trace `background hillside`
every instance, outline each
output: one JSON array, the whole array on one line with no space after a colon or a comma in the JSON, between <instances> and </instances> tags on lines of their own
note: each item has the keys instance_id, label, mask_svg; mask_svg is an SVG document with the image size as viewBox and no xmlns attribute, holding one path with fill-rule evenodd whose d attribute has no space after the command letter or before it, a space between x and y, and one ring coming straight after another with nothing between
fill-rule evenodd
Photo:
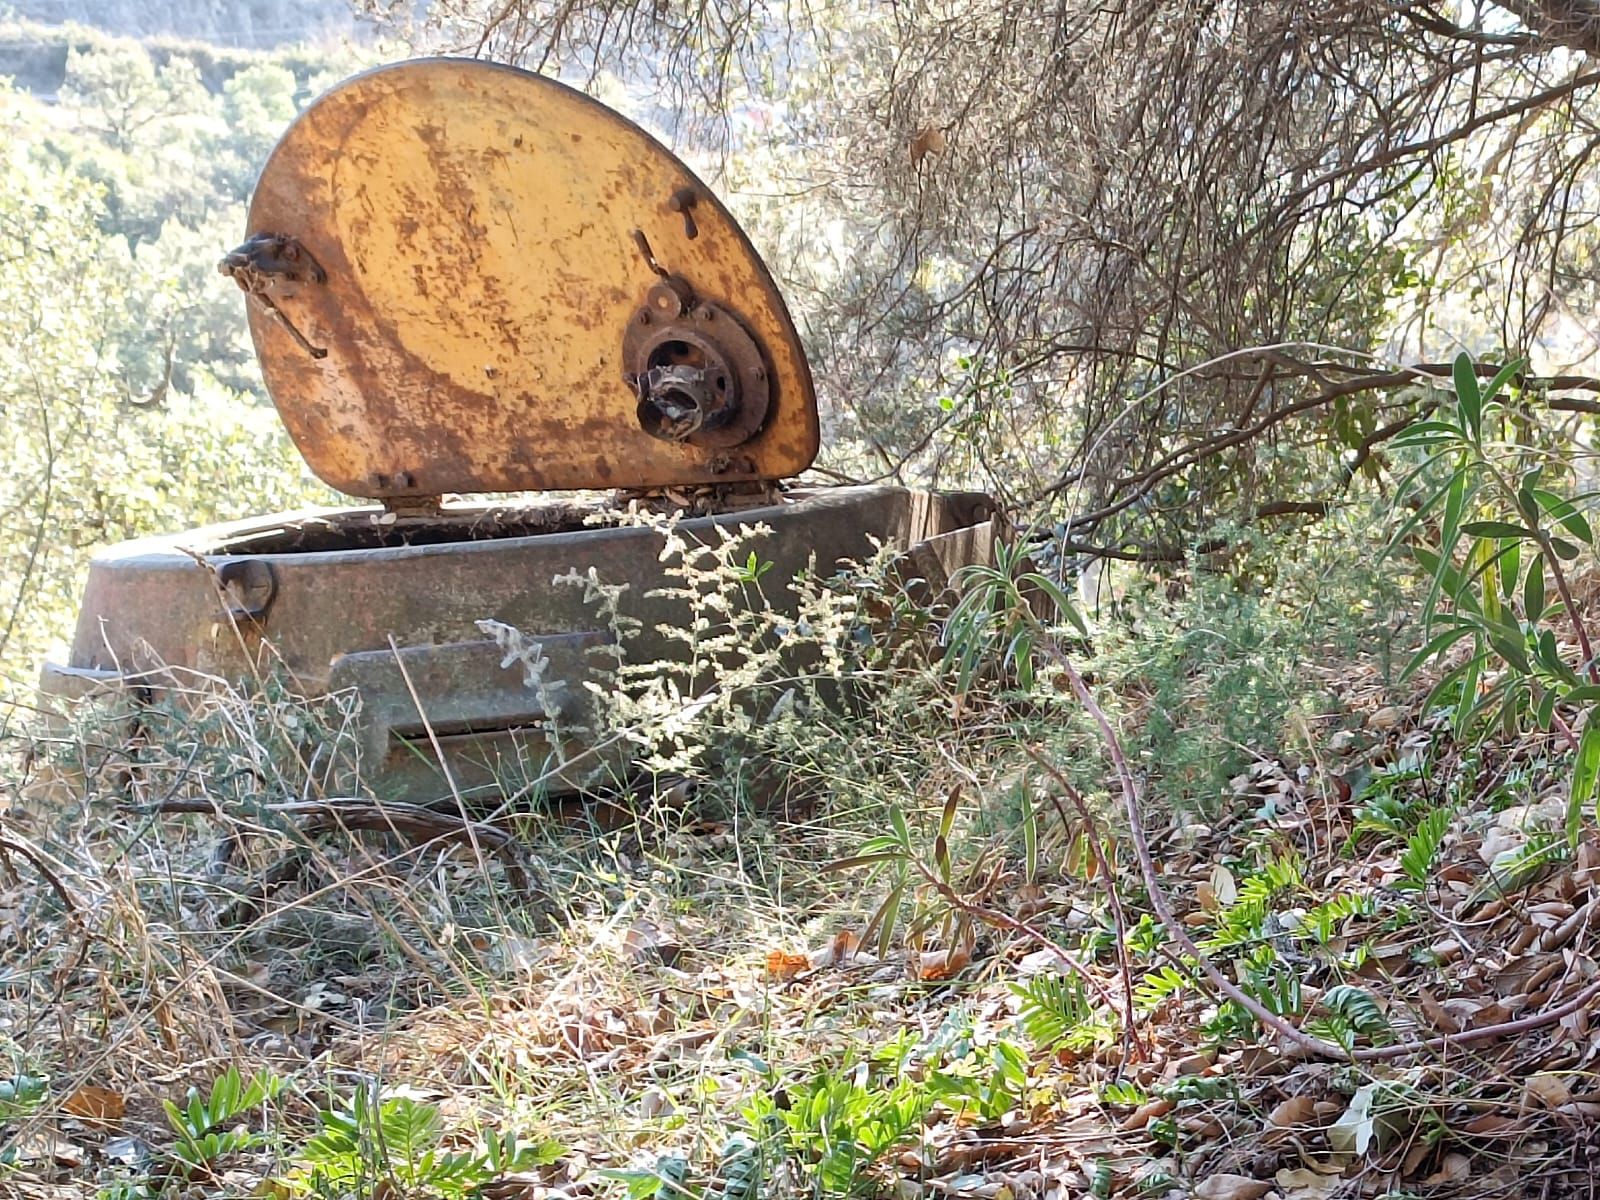
<instances>
[{"instance_id":1,"label":"background hillside","mask_svg":"<svg viewBox=\"0 0 1600 1200\"><path fill-rule=\"evenodd\" d=\"M266 50L290 43L322 42L352 36L360 29L349 4L341 0L164 0L160 3L148 3L143 0L12 0L0 9L0 18L8 13L17 19L49 25L79 24L115 34L139 37L174 35L228 47Z\"/></svg>"}]
</instances>

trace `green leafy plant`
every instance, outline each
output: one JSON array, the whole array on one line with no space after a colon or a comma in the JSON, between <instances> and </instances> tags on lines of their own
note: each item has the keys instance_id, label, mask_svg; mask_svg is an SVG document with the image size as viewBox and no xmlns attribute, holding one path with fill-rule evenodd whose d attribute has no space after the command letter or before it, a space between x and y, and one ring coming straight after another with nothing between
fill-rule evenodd
<instances>
[{"instance_id":1,"label":"green leafy plant","mask_svg":"<svg viewBox=\"0 0 1600 1200\"><path fill-rule=\"evenodd\" d=\"M198 1089L190 1088L183 1107L166 1100L163 1105L169 1123L177 1136L173 1155L191 1174L209 1169L221 1158L266 1144L267 1136L250 1130L241 1120L279 1096L285 1085L285 1081L268 1071L262 1071L246 1079L234 1066L214 1081L204 1098Z\"/></svg>"},{"instance_id":2,"label":"green leafy plant","mask_svg":"<svg viewBox=\"0 0 1600 1200\"><path fill-rule=\"evenodd\" d=\"M1323 1014L1306 1024L1316 1034L1348 1049L1353 1049L1359 1037L1366 1037L1378 1043L1390 1040L1393 1032L1388 1019L1371 992L1349 985L1338 985L1325 991L1317 1002Z\"/></svg>"},{"instance_id":3,"label":"green leafy plant","mask_svg":"<svg viewBox=\"0 0 1600 1200\"><path fill-rule=\"evenodd\" d=\"M1374 770L1367 776L1353 796L1354 820L1348 846L1353 849L1364 834L1372 834L1380 838L1406 838L1415 827L1427 805L1423 792L1431 774L1429 759L1409 753L1397 761Z\"/></svg>"},{"instance_id":4,"label":"green leafy plant","mask_svg":"<svg viewBox=\"0 0 1600 1200\"><path fill-rule=\"evenodd\" d=\"M165 1193L170 1184L211 1177L226 1157L266 1146L274 1140L266 1133L249 1129L246 1119L260 1112L284 1090L285 1080L265 1069L247 1078L231 1065L204 1093L191 1086L182 1105L164 1100L163 1109L176 1139L171 1151L157 1156L146 1173L111 1183L99 1190L100 1200L143 1200Z\"/></svg>"},{"instance_id":5,"label":"green leafy plant","mask_svg":"<svg viewBox=\"0 0 1600 1200\"><path fill-rule=\"evenodd\" d=\"M770 1118L779 1126L792 1156L813 1179L820 1192L827 1195L865 1195L874 1190L869 1171L890 1152L905 1145L920 1128L937 1100L930 1088L903 1076L890 1083L876 1082L859 1069L855 1072L823 1071L789 1091L789 1107L779 1109L768 1094L761 1094L745 1113L754 1126L764 1126Z\"/></svg>"},{"instance_id":6,"label":"green leafy plant","mask_svg":"<svg viewBox=\"0 0 1600 1200\"><path fill-rule=\"evenodd\" d=\"M1134 988L1135 1005L1142 1011L1150 1012L1194 985L1195 981L1192 976L1167 963L1146 975Z\"/></svg>"},{"instance_id":7,"label":"green leafy plant","mask_svg":"<svg viewBox=\"0 0 1600 1200\"><path fill-rule=\"evenodd\" d=\"M1251 944L1268 935L1267 924L1278 901L1301 890L1304 885L1304 864L1296 855L1284 854L1269 861L1246 877L1238 887L1236 898L1219 915L1217 928L1204 944L1205 948L1220 948Z\"/></svg>"},{"instance_id":8,"label":"green leafy plant","mask_svg":"<svg viewBox=\"0 0 1600 1200\"><path fill-rule=\"evenodd\" d=\"M39 1075L19 1074L9 1079L0 1080L0 1126L27 1119L40 1108L48 1094L48 1081ZM0 1144L0 1172L15 1167L17 1160L17 1146Z\"/></svg>"},{"instance_id":9,"label":"green leafy plant","mask_svg":"<svg viewBox=\"0 0 1600 1200\"><path fill-rule=\"evenodd\" d=\"M1300 974L1293 964L1283 961L1271 944L1253 946L1239 964L1239 983L1245 993L1275 1015L1285 1017L1297 1017L1303 1008ZM1224 1000L1205 1028L1208 1035L1220 1042L1252 1039L1259 1032L1256 1018L1235 1000Z\"/></svg>"},{"instance_id":10,"label":"green leafy plant","mask_svg":"<svg viewBox=\"0 0 1600 1200\"><path fill-rule=\"evenodd\" d=\"M1345 893L1316 906L1307 912L1301 923L1300 929L1319 945L1327 945L1342 929L1346 923L1355 918L1374 916L1378 910L1377 900L1371 894Z\"/></svg>"},{"instance_id":11,"label":"green leafy plant","mask_svg":"<svg viewBox=\"0 0 1600 1200\"><path fill-rule=\"evenodd\" d=\"M383 1096L371 1087L357 1090L348 1100L318 1111L319 1132L306 1142L284 1183L291 1191L320 1198L375 1196L381 1186L393 1194L461 1200L477 1195L485 1185L508 1174L556 1161L566 1150L558 1142L524 1143L513 1132L483 1131L476 1143L460 1151L446 1148L447 1132L440 1108L403 1094Z\"/></svg>"},{"instance_id":12,"label":"green leafy plant","mask_svg":"<svg viewBox=\"0 0 1600 1200\"><path fill-rule=\"evenodd\" d=\"M1031 1075L1029 1056L1022 1047L1004 1038L998 1038L983 1046L971 1046L959 1057L941 1065L930 1075L929 1086L933 1096L958 1114L969 1113L986 1120L993 1120L1025 1105Z\"/></svg>"},{"instance_id":13,"label":"green leafy plant","mask_svg":"<svg viewBox=\"0 0 1600 1200\"><path fill-rule=\"evenodd\" d=\"M1114 1023L1091 1001L1081 980L1074 976L1040 974L1020 983L1012 983L1011 990L1021 1001L1019 1021L1024 1032L1035 1044L1049 1050L1064 1048L1081 1051L1101 1043L1114 1034Z\"/></svg>"},{"instance_id":14,"label":"green leafy plant","mask_svg":"<svg viewBox=\"0 0 1600 1200\"><path fill-rule=\"evenodd\" d=\"M1498 721L1508 732L1530 725L1561 731L1577 753L1569 793L1567 835L1575 839L1583 813L1600 786L1600 725L1592 717L1600 695L1600 665L1568 577L1575 563L1595 550L1594 530L1579 506L1591 497L1562 495L1548 457L1512 437L1516 403L1508 388L1523 374L1523 359L1506 364L1484 385L1471 358L1463 352L1453 363L1453 393L1431 419L1416 422L1395 444L1421 452L1422 461L1401 486L1416 508L1396 531L1392 546L1406 545L1431 579L1423 608L1429 639L1408 664L1407 675L1434 661L1448 665L1431 696L1451 703L1454 726L1460 735ZM1575 657L1560 646L1557 630L1563 627L1577 645ZM1588 718L1580 738L1575 731L1582 716ZM1462 646L1466 656L1451 665Z\"/></svg>"},{"instance_id":15,"label":"green leafy plant","mask_svg":"<svg viewBox=\"0 0 1600 1200\"><path fill-rule=\"evenodd\" d=\"M48 1082L41 1076L19 1074L9 1079L0 1080L0 1125L24 1119L36 1112L48 1094Z\"/></svg>"},{"instance_id":16,"label":"green leafy plant","mask_svg":"<svg viewBox=\"0 0 1600 1200\"><path fill-rule=\"evenodd\" d=\"M1057 614L1080 636L1088 637L1087 626L1058 582L1032 567L1024 544L996 545L994 565L976 564L962 568L954 582L962 595L942 626L947 662L955 671L957 691L964 693L972 688L988 666L1008 672L1023 689L1032 688L1037 669L1036 656L1042 626L1030 603L1030 593L1039 593L1049 600Z\"/></svg>"},{"instance_id":17,"label":"green leafy plant","mask_svg":"<svg viewBox=\"0 0 1600 1200\"><path fill-rule=\"evenodd\" d=\"M1396 883L1399 888L1411 890L1423 890L1427 886L1445 835L1455 814L1450 808L1439 808L1428 813L1420 822L1408 840L1406 847L1400 858L1400 865L1404 878Z\"/></svg>"},{"instance_id":18,"label":"green leafy plant","mask_svg":"<svg viewBox=\"0 0 1600 1200\"><path fill-rule=\"evenodd\" d=\"M770 560L762 560L755 551L751 550L744 561L737 566L737 574L741 583L750 584L755 584L774 567L775 563Z\"/></svg>"},{"instance_id":19,"label":"green leafy plant","mask_svg":"<svg viewBox=\"0 0 1600 1200\"><path fill-rule=\"evenodd\" d=\"M653 1196L684 1197L692 1194L687 1187L690 1165L686 1157L674 1150L656 1155L653 1163L647 1167L602 1169L599 1173L601 1177L624 1183L626 1200L650 1200Z\"/></svg>"}]
</instances>

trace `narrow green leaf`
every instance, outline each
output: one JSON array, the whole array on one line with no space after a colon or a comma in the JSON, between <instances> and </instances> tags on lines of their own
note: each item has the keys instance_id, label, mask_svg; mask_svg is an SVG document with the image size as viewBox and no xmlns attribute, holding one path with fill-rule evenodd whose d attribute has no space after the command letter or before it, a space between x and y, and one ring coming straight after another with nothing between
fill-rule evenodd
<instances>
[{"instance_id":1,"label":"narrow green leaf","mask_svg":"<svg viewBox=\"0 0 1600 1200\"><path fill-rule=\"evenodd\" d=\"M821 864L816 868L819 872L828 873L856 869L865 866L901 859L904 855L899 851L859 854L831 860Z\"/></svg>"},{"instance_id":2,"label":"narrow green leaf","mask_svg":"<svg viewBox=\"0 0 1600 1200\"><path fill-rule=\"evenodd\" d=\"M1560 659L1556 640L1553 630L1545 629L1540 632L1536 641L1536 654L1541 664L1551 671L1559 674L1563 665Z\"/></svg>"},{"instance_id":3,"label":"narrow green leaf","mask_svg":"<svg viewBox=\"0 0 1600 1200\"><path fill-rule=\"evenodd\" d=\"M1392 555L1399 547L1410 544L1411 537L1433 513L1453 485L1455 476L1452 476L1416 507L1394 533L1387 544L1383 553L1385 558ZM1398 490L1402 496L1408 494L1410 484L1426 468L1420 468L1402 483Z\"/></svg>"},{"instance_id":4,"label":"narrow green leaf","mask_svg":"<svg viewBox=\"0 0 1600 1200\"><path fill-rule=\"evenodd\" d=\"M1521 578L1521 539L1508 541L1502 548L1503 558L1500 569L1501 598L1510 604Z\"/></svg>"},{"instance_id":5,"label":"narrow green leaf","mask_svg":"<svg viewBox=\"0 0 1600 1200\"><path fill-rule=\"evenodd\" d=\"M1481 663L1483 656L1481 652L1474 658L1451 669L1444 674L1430 691L1424 702L1424 710L1432 709L1439 705L1445 694L1456 684L1474 663Z\"/></svg>"},{"instance_id":6,"label":"narrow green leaf","mask_svg":"<svg viewBox=\"0 0 1600 1200\"><path fill-rule=\"evenodd\" d=\"M1485 406L1497 399L1500 392L1508 382L1523 372L1527 365L1527 358L1517 358L1505 364L1499 369L1486 388L1481 391L1482 403Z\"/></svg>"},{"instance_id":7,"label":"narrow green leaf","mask_svg":"<svg viewBox=\"0 0 1600 1200\"><path fill-rule=\"evenodd\" d=\"M1453 474L1446 495L1446 502L1441 528L1440 554L1446 562L1453 556L1460 533L1460 522L1465 509L1469 490L1468 469L1464 463Z\"/></svg>"},{"instance_id":8,"label":"narrow green leaf","mask_svg":"<svg viewBox=\"0 0 1600 1200\"><path fill-rule=\"evenodd\" d=\"M1524 643L1520 640L1520 635L1511 636L1499 631L1487 632L1488 642L1502 658L1522 674L1528 674L1531 670L1531 663L1528 657Z\"/></svg>"},{"instance_id":9,"label":"narrow green leaf","mask_svg":"<svg viewBox=\"0 0 1600 1200\"><path fill-rule=\"evenodd\" d=\"M1471 594L1467 586L1468 581L1459 573L1451 562L1430 549L1416 544L1412 548L1413 555L1433 579L1430 595L1424 605L1431 619L1433 606L1440 591L1447 592L1459 607L1471 613L1479 613L1480 609L1475 598Z\"/></svg>"},{"instance_id":10,"label":"narrow green leaf","mask_svg":"<svg viewBox=\"0 0 1600 1200\"><path fill-rule=\"evenodd\" d=\"M1584 809L1595 798L1596 784L1600 779L1600 718L1600 713L1591 711L1580 741L1573 769L1566 819L1566 830L1569 842L1575 844L1581 828Z\"/></svg>"},{"instance_id":11,"label":"narrow green leaf","mask_svg":"<svg viewBox=\"0 0 1600 1200\"><path fill-rule=\"evenodd\" d=\"M1462 523L1460 527L1461 532L1475 537L1494 538L1528 538L1534 535L1524 527L1503 521L1485 520Z\"/></svg>"},{"instance_id":12,"label":"narrow green leaf","mask_svg":"<svg viewBox=\"0 0 1600 1200\"><path fill-rule=\"evenodd\" d=\"M952 830L958 810L960 797L960 787L955 787L950 790L941 815L938 834L942 838L948 838Z\"/></svg>"},{"instance_id":13,"label":"narrow green leaf","mask_svg":"<svg viewBox=\"0 0 1600 1200\"><path fill-rule=\"evenodd\" d=\"M1540 729L1547 731L1552 727L1553 722L1554 708L1558 698L1557 693L1552 689L1545 689L1536 706L1535 716Z\"/></svg>"},{"instance_id":14,"label":"narrow green leaf","mask_svg":"<svg viewBox=\"0 0 1600 1200\"><path fill-rule=\"evenodd\" d=\"M1473 362L1469 354L1463 352L1456 357L1453 366L1453 379L1464 426L1475 442L1480 436L1482 397Z\"/></svg>"},{"instance_id":15,"label":"narrow green leaf","mask_svg":"<svg viewBox=\"0 0 1600 1200\"><path fill-rule=\"evenodd\" d=\"M1536 622L1540 620L1544 611L1545 603L1544 559L1541 552L1533 555L1528 565L1522 588L1523 594L1524 619L1530 622Z\"/></svg>"},{"instance_id":16,"label":"narrow green leaf","mask_svg":"<svg viewBox=\"0 0 1600 1200\"><path fill-rule=\"evenodd\" d=\"M1594 544L1594 536L1591 528L1585 517L1566 499L1546 490L1534 488L1530 491L1542 509L1557 521L1569 534L1585 544Z\"/></svg>"},{"instance_id":17,"label":"narrow green leaf","mask_svg":"<svg viewBox=\"0 0 1600 1200\"><path fill-rule=\"evenodd\" d=\"M901 849L907 853L911 853L912 841L910 831L903 813L897 805L890 808L890 817L894 832Z\"/></svg>"},{"instance_id":18,"label":"narrow green leaf","mask_svg":"<svg viewBox=\"0 0 1600 1200\"><path fill-rule=\"evenodd\" d=\"M1454 727L1459 735L1469 727L1470 719L1479 702L1478 689L1483 661L1482 657L1476 657L1468 662L1461 679L1460 691L1454 716Z\"/></svg>"},{"instance_id":19,"label":"narrow green leaf","mask_svg":"<svg viewBox=\"0 0 1600 1200\"><path fill-rule=\"evenodd\" d=\"M1019 579L1019 584L1025 584L1037 588L1050 598L1060 616L1068 622L1081 635L1088 637L1088 629L1086 623L1065 591L1053 580L1038 572L1028 572Z\"/></svg>"},{"instance_id":20,"label":"narrow green leaf","mask_svg":"<svg viewBox=\"0 0 1600 1200\"><path fill-rule=\"evenodd\" d=\"M1457 625L1434 637L1412 657L1402 672L1401 681L1409 678L1423 665L1441 655L1457 642L1475 633L1471 625Z\"/></svg>"},{"instance_id":21,"label":"narrow green leaf","mask_svg":"<svg viewBox=\"0 0 1600 1200\"><path fill-rule=\"evenodd\" d=\"M1024 848L1025 882L1032 884L1037 876L1038 843L1037 808L1025 787L1021 789L1022 819L1022 828Z\"/></svg>"}]
</instances>

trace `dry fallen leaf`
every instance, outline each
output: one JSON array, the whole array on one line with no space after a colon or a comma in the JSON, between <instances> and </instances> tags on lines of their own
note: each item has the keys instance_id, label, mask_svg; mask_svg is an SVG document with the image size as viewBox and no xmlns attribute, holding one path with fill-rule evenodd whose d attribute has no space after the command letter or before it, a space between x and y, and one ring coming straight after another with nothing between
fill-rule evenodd
<instances>
[{"instance_id":1,"label":"dry fallen leaf","mask_svg":"<svg viewBox=\"0 0 1600 1200\"><path fill-rule=\"evenodd\" d=\"M947 145L947 136L944 131L936 127L929 126L922 129L914 136L910 146L910 156L913 168L919 167L925 158L932 154L936 155L942 153Z\"/></svg>"},{"instance_id":2,"label":"dry fallen leaf","mask_svg":"<svg viewBox=\"0 0 1600 1200\"><path fill-rule=\"evenodd\" d=\"M1146 1127L1150 1121L1165 1115L1173 1110L1177 1105L1170 1099L1158 1098L1149 1101L1139 1107L1123 1121L1119 1127L1121 1131L1130 1132L1140 1130Z\"/></svg>"},{"instance_id":3,"label":"dry fallen leaf","mask_svg":"<svg viewBox=\"0 0 1600 1200\"><path fill-rule=\"evenodd\" d=\"M655 962L671 967L676 965L682 953L682 948L677 939L646 919L633 922L624 935L623 946L628 958L636 964Z\"/></svg>"},{"instance_id":4,"label":"dry fallen leaf","mask_svg":"<svg viewBox=\"0 0 1600 1200\"><path fill-rule=\"evenodd\" d=\"M1525 1105L1531 1107L1536 1106L1553 1109L1569 1102L1572 1097L1571 1089L1561 1076L1551 1073L1540 1072L1531 1076L1524 1082L1524 1097Z\"/></svg>"},{"instance_id":5,"label":"dry fallen leaf","mask_svg":"<svg viewBox=\"0 0 1600 1200\"><path fill-rule=\"evenodd\" d=\"M115 1124L123 1118L126 1110L126 1098L120 1093L106 1088L93 1085L84 1085L67 1097L62 1106L65 1112L88 1123L102 1125Z\"/></svg>"},{"instance_id":6,"label":"dry fallen leaf","mask_svg":"<svg viewBox=\"0 0 1600 1200\"><path fill-rule=\"evenodd\" d=\"M1231 906L1238 900L1238 889L1236 880L1232 872L1224 865L1219 863L1212 867L1209 882L1217 904L1224 909Z\"/></svg>"},{"instance_id":7,"label":"dry fallen leaf","mask_svg":"<svg viewBox=\"0 0 1600 1200\"><path fill-rule=\"evenodd\" d=\"M1423 1187L1432 1187L1444 1184L1461 1182L1469 1178L1471 1173L1471 1161L1467 1155L1454 1151L1444 1157L1438 1170L1431 1174L1423 1180Z\"/></svg>"},{"instance_id":8,"label":"dry fallen leaf","mask_svg":"<svg viewBox=\"0 0 1600 1200\"><path fill-rule=\"evenodd\" d=\"M1479 1136L1498 1136L1511 1133L1521 1128L1521 1121L1516 1118L1493 1113L1485 1113L1465 1123L1461 1128L1464 1133Z\"/></svg>"},{"instance_id":9,"label":"dry fallen leaf","mask_svg":"<svg viewBox=\"0 0 1600 1200\"><path fill-rule=\"evenodd\" d=\"M1201 1182L1194 1191L1195 1200L1258 1200L1274 1189L1275 1185L1272 1181L1259 1181L1247 1176L1223 1173L1212 1176Z\"/></svg>"},{"instance_id":10,"label":"dry fallen leaf","mask_svg":"<svg viewBox=\"0 0 1600 1200\"><path fill-rule=\"evenodd\" d=\"M1274 1178L1278 1187L1283 1190L1286 1200L1324 1200L1339 1190L1343 1183L1341 1171L1336 1170L1322 1172L1303 1167L1294 1169L1280 1169Z\"/></svg>"},{"instance_id":11,"label":"dry fallen leaf","mask_svg":"<svg viewBox=\"0 0 1600 1200\"><path fill-rule=\"evenodd\" d=\"M769 977L781 981L791 980L811 967L810 955L804 954L797 954L778 949L768 951L766 958L766 972Z\"/></svg>"},{"instance_id":12,"label":"dry fallen leaf","mask_svg":"<svg viewBox=\"0 0 1600 1200\"><path fill-rule=\"evenodd\" d=\"M1368 727L1377 730L1384 730L1391 729L1401 724L1406 718L1405 710L1396 706L1386 706L1375 711L1369 715L1366 722Z\"/></svg>"},{"instance_id":13,"label":"dry fallen leaf","mask_svg":"<svg viewBox=\"0 0 1600 1200\"><path fill-rule=\"evenodd\" d=\"M1268 1123L1278 1128L1305 1124L1311 1121L1315 1115L1316 1107L1314 1099L1306 1094L1289 1098L1276 1106L1268 1116Z\"/></svg>"},{"instance_id":14,"label":"dry fallen leaf","mask_svg":"<svg viewBox=\"0 0 1600 1200\"><path fill-rule=\"evenodd\" d=\"M972 946L966 941L943 950L924 952L918 956L916 978L925 981L935 981L950 978L970 963Z\"/></svg>"},{"instance_id":15,"label":"dry fallen leaf","mask_svg":"<svg viewBox=\"0 0 1600 1200\"><path fill-rule=\"evenodd\" d=\"M839 965L854 957L861 943L860 934L853 930L842 930L834 935L824 947L812 952L808 957L810 967L817 969Z\"/></svg>"},{"instance_id":16,"label":"dry fallen leaf","mask_svg":"<svg viewBox=\"0 0 1600 1200\"><path fill-rule=\"evenodd\" d=\"M1418 995L1419 1005L1428 1022L1436 1029L1445 1033L1456 1033L1460 1031L1460 1024L1444 1006L1426 989L1420 989Z\"/></svg>"}]
</instances>

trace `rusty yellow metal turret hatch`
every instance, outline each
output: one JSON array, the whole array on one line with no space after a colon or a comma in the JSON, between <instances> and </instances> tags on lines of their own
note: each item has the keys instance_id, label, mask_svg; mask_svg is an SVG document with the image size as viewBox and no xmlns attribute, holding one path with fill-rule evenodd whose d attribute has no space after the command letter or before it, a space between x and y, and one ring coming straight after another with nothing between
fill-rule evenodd
<instances>
[{"instance_id":1,"label":"rusty yellow metal turret hatch","mask_svg":"<svg viewBox=\"0 0 1600 1200\"><path fill-rule=\"evenodd\" d=\"M250 207L245 240L219 264L242 286L266 385L295 444L318 477L369 504L263 516L110 546L93 557L69 661L43 666L45 692L190 697L199 680L237 682L281 675L299 695L355 695L359 716L347 751L319 755L320 787L428 802L518 796L625 768L628 740L606 734L600 704L621 663L670 664L685 652L676 630L697 619L663 573L666 536L658 523L611 501L559 497L495 502L486 493L604 490L673 507L674 538L708 547L740 545L764 560L758 596L791 620L797 611L797 580L871 559L882 546L901 552L902 575L936 588L963 564L987 558L994 530L992 501L978 493L930 494L891 486L793 487L818 452L818 411L802 345L766 267L723 205L676 157L621 116L552 80L474 60L426 59L377 69L340 84L311 104L269 156ZM617 608L600 612L575 579L604 583ZM539 687L518 664L539 661Z\"/></svg>"},{"instance_id":2,"label":"rusty yellow metal turret hatch","mask_svg":"<svg viewBox=\"0 0 1600 1200\"><path fill-rule=\"evenodd\" d=\"M249 318L266 383L292 438L317 476L349 495L386 499L483 492L657 486L794 477L811 464L819 444L811 380L793 323L766 267L718 199L667 149L608 108L550 79L476 60L428 59L373 70L335 87L294 122L266 164L249 210L249 239L223 264L254 297Z\"/></svg>"}]
</instances>

